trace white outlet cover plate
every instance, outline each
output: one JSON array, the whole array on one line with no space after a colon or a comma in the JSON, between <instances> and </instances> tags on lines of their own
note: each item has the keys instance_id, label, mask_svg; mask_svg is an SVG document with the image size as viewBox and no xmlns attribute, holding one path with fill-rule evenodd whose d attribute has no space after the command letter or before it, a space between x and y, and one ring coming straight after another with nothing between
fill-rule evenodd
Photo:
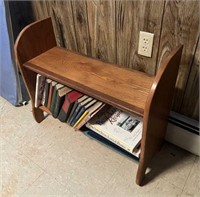
<instances>
[{"instance_id":1,"label":"white outlet cover plate","mask_svg":"<svg viewBox=\"0 0 200 197\"><path fill-rule=\"evenodd\" d=\"M140 31L139 41L138 50L138 54L148 57L151 57L152 56L152 52L153 44L154 34L148 32Z\"/></svg>"}]
</instances>

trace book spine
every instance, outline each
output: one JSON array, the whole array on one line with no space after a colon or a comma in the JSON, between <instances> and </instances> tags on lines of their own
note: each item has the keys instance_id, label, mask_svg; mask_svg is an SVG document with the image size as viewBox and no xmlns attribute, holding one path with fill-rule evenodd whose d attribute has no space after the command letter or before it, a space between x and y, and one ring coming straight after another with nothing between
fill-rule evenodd
<instances>
[{"instance_id":1,"label":"book spine","mask_svg":"<svg viewBox=\"0 0 200 197\"><path fill-rule=\"evenodd\" d=\"M88 113L88 111L85 111L81 116L76 122L73 127L76 128L82 121L87 115Z\"/></svg>"},{"instance_id":2,"label":"book spine","mask_svg":"<svg viewBox=\"0 0 200 197\"><path fill-rule=\"evenodd\" d=\"M52 87L52 82L49 87L49 93L47 105L47 107L50 111L51 105L52 97L54 89L53 85Z\"/></svg>"},{"instance_id":3,"label":"book spine","mask_svg":"<svg viewBox=\"0 0 200 197\"><path fill-rule=\"evenodd\" d=\"M67 118L68 113L69 115L70 105L70 101L65 97L64 103L63 104L61 108L59 113L58 118L61 122L66 122Z\"/></svg>"},{"instance_id":4,"label":"book spine","mask_svg":"<svg viewBox=\"0 0 200 197\"><path fill-rule=\"evenodd\" d=\"M57 94L55 104L54 110L52 114L54 118L57 118L61 108L64 101L64 97L65 96L61 97Z\"/></svg>"},{"instance_id":5,"label":"book spine","mask_svg":"<svg viewBox=\"0 0 200 197\"><path fill-rule=\"evenodd\" d=\"M57 95L57 91L55 86L53 89L53 90L51 102L50 110L53 115L54 112L55 104Z\"/></svg>"},{"instance_id":6,"label":"book spine","mask_svg":"<svg viewBox=\"0 0 200 197\"><path fill-rule=\"evenodd\" d=\"M47 88L45 90L45 97L44 106L46 106L47 108L49 94L50 84L51 83L47 83Z\"/></svg>"},{"instance_id":7,"label":"book spine","mask_svg":"<svg viewBox=\"0 0 200 197\"><path fill-rule=\"evenodd\" d=\"M61 109L57 118L62 122L66 122L67 117L65 112L61 107Z\"/></svg>"},{"instance_id":8,"label":"book spine","mask_svg":"<svg viewBox=\"0 0 200 197\"><path fill-rule=\"evenodd\" d=\"M71 122L72 117L76 108L78 104L78 102L76 101L72 104L71 109L69 113L69 117L67 119L67 123L70 124Z\"/></svg>"},{"instance_id":9,"label":"book spine","mask_svg":"<svg viewBox=\"0 0 200 197\"><path fill-rule=\"evenodd\" d=\"M72 123L73 121L76 117L76 116L78 113L81 107L81 105L78 105L75 110L73 114L69 123L72 127Z\"/></svg>"},{"instance_id":10,"label":"book spine","mask_svg":"<svg viewBox=\"0 0 200 197\"><path fill-rule=\"evenodd\" d=\"M87 123L88 119L88 117L91 115L87 114L75 127L75 130L79 130L83 125Z\"/></svg>"},{"instance_id":11,"label":"book spine","mask_svg":"<svg viewBox=\"0 0 200 197\"><path fill-rule=\"evenodd\" d=\"M96 114L98 113L96 112L98 112L106 105L102 103L102 105L100 105L100 107L96 109L93 113L89 114L88 114L76 125L75 129L78 130L84 125Z\"/></svg>"},{"instance_id":12,"label":"book spine","mask_svg":"<svg viewBox=\"0 0 200 197\"><path fill-rule=\"evenodd\" d=\"M71 123L71 126L74 126L84 112L85 110L85 108L86 107L82 106L76 116Z\"/></svg>"},{"instance_id":13,"label":"book spine","mask_svg":"<svg viewBox=\"0 0 200 197\"><path fill-rule=\"evenodd\" d=\"M85 124L86 124L87 121L86 121L89 115L90 114L87 114L74 128L76 129L74 130L78 130Z\"/></svg>"},{"instance_id":14,"label":"book spine","mask_svg":"<svg viewBox=\"0 0 200 197\"><path fill-rule=\"evenodd\" d=\"M69 116L73 106L73 103L70 103L67 114L66 119L67 120Z\"/></svg>"},{"instance_id":15,"label":"book spine","mask_svg":"<svg viewBox=\"0 0 200 197\"><path fill-rule=\"evenodd\" d=\"M44 105L45 101L46 94L47 86L48 85L46 80L45 83L42 97L41 104Z\"/></svg>"}]
</instances>

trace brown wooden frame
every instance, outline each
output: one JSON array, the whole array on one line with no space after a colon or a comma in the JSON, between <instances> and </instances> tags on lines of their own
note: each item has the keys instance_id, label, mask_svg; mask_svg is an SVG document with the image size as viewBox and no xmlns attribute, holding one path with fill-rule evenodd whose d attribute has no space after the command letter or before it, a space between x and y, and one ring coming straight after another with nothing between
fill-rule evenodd
<instances>
[{"instance_id":1,"label":"brown wooden frame","mask_svg":"<svg viewBox=\"0 0 200 197\"><path fill-rule=\"evenodd\" d=\"M32 109L33 115L36 121L40 122L44 119L44 115L42 110L34 107L35 97L35 91L36 73L33 72L23 66L23 64L31 59L44 52L55 46L56 46L56 42L55 38L52 24L50 19L48 17L48 19L33 23L25 27L19 34L15 43L15 54L16 60L24 81L32 103Z\"/></svg>"},{"instance_id":2,"label":"brown wooden frame","mask_svg":"<svg viewBox=\"0 0 200 197\"><path fill-rule=\"evenodd\" d=\"M50 112L46 108L42 106L38 108L34 108L36 74L39 73L43 75L96 98L130 113L134 113L143 117L143 129L141 147L141 153L139 161L139 165L136 178L136 184L141 185L147 168L152 158L160 148L164 139L167 125L167 119L171 106L183 46L181 45L174 49L160 67L155 77L151 77L142 72L120 67L116 65L106 63L99 60L80 55L76 53L56 47L56 42L51 20L52 19L49 18L33 23L24 28L18 37L15 44L15 52L16 60L29 94L32 103L33 115L37 122L41 122L44 118L43 111ZM88 79L90 83L86 84L84 79ZM86 69L77 69L81 66ZM113 84L118 86L113 89ZM62 62L62 66L59 66L60 62ZM68 69L66 73L64 69Z\"/></svg>"}]
</instances>

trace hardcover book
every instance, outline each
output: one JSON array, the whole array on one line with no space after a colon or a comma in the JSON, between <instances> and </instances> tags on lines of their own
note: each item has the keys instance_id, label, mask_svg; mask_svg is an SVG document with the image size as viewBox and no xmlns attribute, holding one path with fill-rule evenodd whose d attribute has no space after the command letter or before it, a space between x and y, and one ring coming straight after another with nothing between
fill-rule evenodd
<instances>
[{"instance_id":1,"label":"hardcover book","mask_svg":"<svg viewBox=\"0 0 200 197\"><path fill-rule=\"evenodd\" d=\"M78 114L82 106L86 105L91 101L94 99L92 97L88 97L88 98L79 103L76 108L73 114L72 119L70 124L72 127L75 123L76 117Z\"/></svg>"},{"instance_id":2,"label":"hardcover book","mask_svg":"<svg viewBox=\"0 0 200 197\"><path fill-rule=\"evenodd\" d=\"M72 108L68 119L67 118L67 123L70 124L71 124L71 122L74 116L75 109L77 108L78 104L87 99L89 96L85 95L82 96L82 97L75 101L75 102Z\"/></svg>"},{"instance_id":3,"label":"hardcover book","mask_svg":"<svg viewBox=\"0 0 200 197\"><path fill-rule=\"evenodd\" d=\"M83 96L83 94L77 91L74 90L69 93L65 95L65 100L59 113L58 118L61 122L66 122L66 121L70 114L70 112L73 106L74 102L78 99Z\"/></svg>"},{"instance_id":4,"label":"hardcover book","mask_svg":"<svg viewBox=\"0 0 200 197\"><path fill-rule=\"evenodd\" d=\"M97 101L98 100L94 99L92 100L88 103L86 105L82 105L79 110L79 111L76 116L74 120L72 122L72 126L74 126L74 128L77 121L79 122L80 120L79 119L84 117L80 117L84 114L85 111L87 113L86 109L87 110L88 109L96 103Z\"/></svg>"},{"instance_id":5,"label":"hardcover book","mask_svg":"<svg viewBox=\"0 0 200 197\"><path fill-rule=\"evenodd\" d=\"M70 92L72 91L72 89L67 87L63 87L59 89L58 89L55 101L55 106L53 111L52 114L54 118L57 118L58 115L65 99L65 95Z\"/></svg>"},{"instance_id":6,"label":"hardcover book","mask_svg":"<svg viewBox=\"0 0 200 197\"><path fill-rule=\"evenodd\" d=\"M141 118L140 118L136 116L131 116L128 114L111 106L107 107L105 107L94 116L90 121L86 123L86 126L95 132L101 135L122 148L126 150L132 154L138 156L135 152L141 140L142 136L142 130L143 124Z\"/></svg>"},{"instance_id":7,"label":"hardcover book","mask_svg":"<svg viewBox=\"0 0 200 197\"><path fill-rule=\"evenodd\" d=\"M88 121L101 109L102 109L103 105L104 106L106 105L100 101L97 101L95 104L85 111L83 115L81 117L76 123L74 126L74 127L77 131L79 129Z\"/></svg>"},{"instance_id":8,"label":"hardcover book","mask_svg":"<svg viewBox=\"0 0 200 197\"><path fill-rule=\"evenodd\" d=\"M45 83L45 77L39 74L37 74L36 83L35 98L35 106L36 108L40 106L42 99L44 89Z\"/></svg>"},{"instance_id":9,"label":"hardcover book","mask_svg":"<svg viewBox=\"0 0 200 197\"><path fill-rule=\"evenodd\" d=\"M58 84L57 83L53 89L52 96L52 97L50 110L52 114L53 114L55 106L56 99L59 88L60 89L65 86L59 83Z\"/></svg>"}]
</instances>

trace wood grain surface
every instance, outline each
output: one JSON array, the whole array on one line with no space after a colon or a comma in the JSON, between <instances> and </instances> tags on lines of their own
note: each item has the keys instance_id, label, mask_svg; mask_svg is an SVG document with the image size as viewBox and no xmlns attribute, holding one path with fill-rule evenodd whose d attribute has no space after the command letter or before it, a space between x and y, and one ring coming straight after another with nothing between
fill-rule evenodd
<instances>
[{"instance_id":1,"label":"wood grain surface","mask_svg":"<svg viewBox=\"0 0 200 197\"><path fill-rule=\"evenodd\" d=\"M128 67L132 67L132 68L136 67L136 64L132 65L130 65L130 53L134 53L133 52L134 47L136 51L137 46L136 48L132 42L133 37L135 39L138 34L136 34L136 30L134 30L134 26L133 15L134 2L132 1L116 1L116 44L117 44L116 48L117 64Z\"/></svg>"},{"instance_id":2,"label":"wood grain surface","mask_svg":"<svg viewBox=\"0 0 200 197\"><path fill-rule=\"evenodd\" d=\"M91 55L91 50L89 36L88 28L87 11L86 2L84 1L71 1L73 12L73 16L75 32L77 44L77 50L79 53L87 55L87 54Z\"/></svg>"},{"instance_id":3,"label":"wood grain surface","mask_svg":"<svg viewBox=\"0 0 200 197\"><path fill-rule=\"evenodd\" d=\"M159 151L162 146L163 142L165 138L166 130L168 122L168 117L172 102L174 90L175 90L175 85L178 73L179 66L182 53L183 46L181 45L173 50L165 60L159 69L156 76L149 94L147 100L145 107L143 123L143 130L141 144L141 152L139 165L136 179L136 183L140 185L142 184L142 180L145 174L146 169L148 166L153 156ZM154 169L150 169L152 170L148 173L153 173ZM170 76L170 81L166 82ZM159 166L155 166L156 169Z\"/></svg>"},{"instance_id":4,"label":"wood grain surface","mask_svg":"<svg viewBox=\"0 0 200 197\"><path fill-rule=\"evenodd\" d=\"M42 18L40 19L47 18L49 15L49 9L47 5L47 2L45 1L37 1L39 2L35 3L32 4L33 14L35 18Z\"/></svg>"},{"instance_id":5,"label":"wood grain surface","mask_svg":"<svg viewBox=\"0 0 200 197\"><path fill-rule=\"evenodd\" d=\"M25 63L24 66L29 69L46 77L59 82L79 91L98 99L106 103L110 104L119 108L120 109L143 116L146 99L149 93L151 87L153 83L154 77L149 77L147 74L103 62L96 59L89 58L63 49L61 48L55 47L40 55Z\"/></svg>"},{"instance_id":6,"label":"wood grain surface","mask_svg":"<svg viewBox=\"0 0 200 197\"><path fill-rule=\"evenodd\" d=\"M86 1L87 8L88 24L89 37L90 41L91 51L91 56L93 57L97 57L97 55L96 50L98 45L97 34L97 26L98 26L97 22L98 12L99 4L99 0L89 0L91 1Z\"/></svg>"},{"instance_id":7,"label":"wood grain surface","mask_svg":"<svg viewBox=\"0 0 200 197\"><path fill-rule=\"evenodd\" d=\"M72 8L71 1L47 1L47 4L49 8L50 15L52 19L54 28L56 31L55 33L58 46L60 46L64 47L68 49L77 51L77 41L75 31L75 29L73 15L74 17Z\"/></svg>"},{"instance_id":8,"label":"wood grain surface","mask_svg":"<svg viewBox=\"0 0 200 197\"><path fill-rule=\"evenodd\" d=\"M55 46L56 46L56 42L51 21L51 19L49 18L42 21L33 23L25 27L20 33L15 43L15 54L16 62L19 68L21 73L31 100L32 106L32 112L34 117L37 122L41 122L44 118L44 116L43 111L38 108L34 108L35 96L35 91L36 77L37 73L35 73L27 69L23 66L23 64L31 59ZM40 33L43 32L42 34Z\"/></svg>"},{"instance_id":9,"label":"wood grain surface","mask_svg":"<svg viewBox=\"0 0 200 197\"><path fill-rule=\"evenodd\" d=\"M199 113L199 74L200 56L200 44L198 39L198 41L196 51L195 53L193 62L189 77L187 84L185 93L181 107L181 113L185 115L189 116L194 119L197 119L198 121Z\"/></svg>"},{"instance_id":10,"label":"wood grain surface","mask_svg":"<svg viewBox=\"0 0 200 197\"><path fill-rule=\"evenodd\" d=\"M119 64L142 71L155 76L156 70L156 66L157 54L159 42L159 38L161 29L161 25L163 13L164 1L149 1L144 0L140 1L116 1L116 19L117 51L117 59ZM152 33L155 35L154 40L154 46L152 56L152 58L148 58L137 54L138 49L139 33L140 31L144 31Z\"/></svg>"},{"instance_id":11,"label":"wood grain surface","mask_svg":"<svg viewBox=\"0 0 200 197\"><path fill-rule=\"evenodd\" d=\"M172 49L180 43L184 45L183 52L180 69L179 68L179 73L176 85L176 90L174 98L173 106L173 110L180 112L185 89L187 84L187 81L192 64L193 55L195 51L195 47L198 39L199 33L199 6L197 1L189 1L185 0L177 1L173 1L167 0L166 3L164 16L163 21L161 38L159 50L159 58L158 65L160 65L163 60L169 53ZM196 108L193 106L193 110Z\"/></svg>"},{"instance_id":12,"label":"wood grain surface","mask_svg":"<svg viewBox=\"0 0 200 197\"><path fill-rule=\"evenodd\" d=\"M98 8L97 10L98 12L96 24L96 34L95 43L96 41L95 57L108 62L112 63L116 63L116 44L115 25L115 1L107 1L99 0L99 3L97 4ZM90 12L89 9L88 12Z\"/></svg>"}]
</instances>

